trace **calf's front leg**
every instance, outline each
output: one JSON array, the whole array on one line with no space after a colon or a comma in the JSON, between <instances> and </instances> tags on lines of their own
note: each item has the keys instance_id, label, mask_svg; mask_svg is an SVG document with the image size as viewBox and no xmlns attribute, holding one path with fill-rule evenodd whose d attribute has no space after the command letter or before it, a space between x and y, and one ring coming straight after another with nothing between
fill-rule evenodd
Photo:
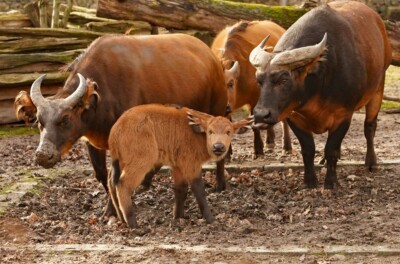
<instances>
[{"instance_id":1,"label":"calf's front leg","mask_svg":"<svg viewBox=\"0 0 400 264\"><path fill-rule=\"evenodd\" d=\"M196 199L202 215L205 220L209 224L213 222L215 218L213 216L206 200L206 196L204 184L203 180L200 173L199 177L195 178L191 183L190 185L193 193Z\"/></svg>"}]
</instances>

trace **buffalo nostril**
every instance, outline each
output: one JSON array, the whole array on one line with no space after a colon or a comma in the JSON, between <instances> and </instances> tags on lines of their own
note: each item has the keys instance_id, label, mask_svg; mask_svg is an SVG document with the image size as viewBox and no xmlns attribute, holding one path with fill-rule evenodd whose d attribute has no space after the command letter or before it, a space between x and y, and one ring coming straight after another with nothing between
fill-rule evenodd
<instances>
[{"instance_id":1,"label":"buffalo nostril","mask_svg":"<svg viewBox=\"0 0 400 264\"><path fill-rule=\"evenodd\" d=\"M226 148L224 144L220 143L217 143L213 145L212 150L215 154L220 155L226 151Z\"/></svg>"},{"instance_id":2,"label":"buffalo nostril","mask_svg":"<svg viewBox=\"0 0 400 264\"><path fill-rule=\"evenodd\" d=\"M270 123L271 121L272 115L271 110L267 109L265 109L259 110L255 109L254 114L254 119L255 123Z\"/></svg>"}]
</instances>

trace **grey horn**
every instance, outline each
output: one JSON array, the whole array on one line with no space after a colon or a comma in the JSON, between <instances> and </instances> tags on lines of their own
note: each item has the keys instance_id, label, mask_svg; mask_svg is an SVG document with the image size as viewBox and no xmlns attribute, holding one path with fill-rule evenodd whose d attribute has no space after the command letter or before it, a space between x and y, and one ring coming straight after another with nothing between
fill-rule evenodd
<instances>
[{"instance_id":1,"label":"grey horn","mask_svg":"<svg viewBox=\"0 0 400 264\"><path fill-rule=\"evenodd\" d=\"M239 62L237 61L235 61L233 65L228 71L232 74L236 74L239 70Z\"/></svg>"},{"instance_id":2,"label":"grey horn","mask_svg":"<svg viewBox=\"0 0 400 264\"><path fill-rule=\"evenodd\" d=\"M250 54L249 59L250 63L257 69L261 70L265 69L266 65L268 65L269 61L274 57L273 53L266 52L263 48L270 36L269 34L258 46L254 48Z\"/></svg>"},{"instance_id":3,"label":"grey horn","mask_svg":"<svg viewBox=\"0 0 400 264\"><path fill-rule=\"evenodd\" d=\"M302 66L310 62L322 54L326 47L327 37L327 33L325 33L323 39L318 44L299 48L282 52L276 55L271 61L271 65L283 66L287 66L291 69Z\"/></svg>"},{"instance_id":4,"label":"grey horn","mask_svg":"<svg viewBox=\"0 0 400 264\"><path fill-rule=\"evenodd\" d=\"M64 98L63 104L66 106L70 107L74 107L81 99L86 92L87 88L87 86L85 78L79 73L77 73L80 82L78 88L70 95L65 99Z\"/></svg>"},{"instance_id":5,"label":"grey horn","mask_svg":"<svg viewBox=\"0 0 400 264\"><path fill-rule=\"evenodd\" d=\"M46 74L43 74L34 81L31 87L30 92L30 96L33 103L36 107L38 107L43 105L47 103L47 99L44 98L42 94L40 89L42 81L46 76Z\"/></svg>"}]
</instances>

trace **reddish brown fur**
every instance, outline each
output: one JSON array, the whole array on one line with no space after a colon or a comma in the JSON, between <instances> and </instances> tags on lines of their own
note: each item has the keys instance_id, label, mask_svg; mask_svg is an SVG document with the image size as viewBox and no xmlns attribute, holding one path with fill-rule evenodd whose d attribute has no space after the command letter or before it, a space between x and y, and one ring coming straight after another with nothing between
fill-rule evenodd
<instances>
[{"instance_id":1,"label":"reddish brown fur","mask_svg":"<svg viewBox=\"0 0 400 264\"><path fill-rule=\"evenodd\" d=\"M233 110L249 104L252 111L260 95L259 88L255 76L255 69L249 61L249 56L252 50L268 35L270 35L266 45L273 48L285 31L282 27L271 21L257 21L245 22L241 21L230 27L224 28L216 37L211 48L213 52L220 60L223 66L225 73L225 80L227 88L228 102ZM288 126L285 120L282 124L283 134L282 139L284 151L289 152L292 150ZM259 130L254 130L254 146L255 156L263 155L263 145ZM273 128L269 128L267 134L267 145L271 148L275 145L274 140L275 136ZM239 71L233 74L229 70L232 66L235 60L239 63Z\"/></svg>"},{"instance_id":2,"label":"reddish brown fur","mask_svg":"<svg viewBox=\"0 0 400 264\"><path fill-rule=\"evenodd\" d=\"M171 166L175 187L184 184L191 184L196 180L201 180L201 165L208 160L219 160L224 157L228 149L233 133L242 127L248 125L249 121L244 121L232 123L227 119L222 117L215 117L186 108L177 109L176 107L151 104L134 107L124 113L111 129L109 141L110 151L112 160L118 162L121 173L119 182L113 184L113 179L109 179L111 194L115 207L120 209L119 216L132 227L137 225L132 206L131 197L132 192L139 186L147 172L157 165L167 165ZM214 219L205 201L201 202L195 194L204 217L209 223ZM212 148L215 143L222 143L225 147L224 153L217 156L213 153ZM183 217L183 208L176 208L174 214L176 218ZM188 112L191 117L191 123L194 128L189 126ZM176 196L176 207L182 204ZM200 134L193 131L200 129L202 133ZM192 189L198 187L192 185Z\"/></svg>"}]
</instances>

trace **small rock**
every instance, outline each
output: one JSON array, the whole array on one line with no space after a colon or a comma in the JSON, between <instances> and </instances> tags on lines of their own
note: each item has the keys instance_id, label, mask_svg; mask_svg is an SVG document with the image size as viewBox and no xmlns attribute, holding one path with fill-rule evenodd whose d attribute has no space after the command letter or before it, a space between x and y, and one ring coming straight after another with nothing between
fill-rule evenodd
<instances>
[{"instance_id":1,"label":"small rock","mask_svg":"<svg viewBox=\"0 0 400 264\"><path fill-rule=\"evenodd\" d=\"M108 221L107 224L109 226L115 225L117 222L117 218L113 216L111 216Z\"/></svg>"},{"instance_id":2,"label":"small rock","mask_svg":"<svg viewBox=\"0 0 400 264\"><path fill-rule=\"evenodd\" d=\"M341 254L336 254L332 256L328 259L330 260L335 261L344 261L346 258L346 256Z\"/></svg>"},{"instance_id":3,"label":"small rock","mask_svg":"<svg viewBox=\"0 0 400 264\"><path fill-rule=\"evenodd\" d=\"M316 209L316 213L317 215L321 215L322 216L327 214L329 210L329 208L327 207L320 207Z\"/></svg>"},{"instance_id":4,"label":"small rock","mask_svg":"<svg viewBox=\"0 0 400 264\"><path fill-rule=\"evenodd\" d=\"M251 175L258 176L260 173L261 172L257 169L255 169L251 171Z\"/></svg>"},{"instance_id":5,"label":"small rock","mask_svg":"<svg viewBox=\"0 0 400 264\"><path fill-rule=\"evenodd\" d=\"M32 212L29 216L20 218L23 220L26 220L30 223L32 223L38 220L39 220L39 218L36 214Z\"/></svg>"},{"instance_id":6,"label":"small rock","mask_svg":"<svg viewBox=\"0 0 400 264\"><path fill-rule=\"evenodd\" d=\"M300 256L299 260L302 262L305 260L305 254L304 254Z\"/></svg>"},{"instance_id":7,"label":"small rock","mask_svg":"<svg viewBox=\"0 0 400 264\"><path fill-rule=\"evenodd\" d=\"M328 228L326 225L324 225L321 227L325 230L329 229Z\"/></svg>"},{"instance_id":8,"label":"small rock","mask_svg":"<svg viewBox=\"0 0 400 264\"><path fill-rule=\"evenodd\" d=\"M374 180L374 179L370 177L366 177L366 181L369 182L373 182Z\"/></svg>"},{"instance_id":9,"label":"small rock","mask_svg":"<svg viewBox=\"0 0 400 264\"><path fill-rule=\"evenodd\" d=\"M371 190L371 195L374 197L376 197L378 193L378 189L374 188L372 189Z\"/></svg>"},{"instance_id":10,"label":"small rock","mask_svg":"<svg viewBox=\"0 0 400 264\"><path fill-rule=\"evenodd\" d=\"M355 175L348 175L346 179L348 180L346 181L354 181L352 182L359 180L360 177Z\"/></svg>"}]
</instances>

